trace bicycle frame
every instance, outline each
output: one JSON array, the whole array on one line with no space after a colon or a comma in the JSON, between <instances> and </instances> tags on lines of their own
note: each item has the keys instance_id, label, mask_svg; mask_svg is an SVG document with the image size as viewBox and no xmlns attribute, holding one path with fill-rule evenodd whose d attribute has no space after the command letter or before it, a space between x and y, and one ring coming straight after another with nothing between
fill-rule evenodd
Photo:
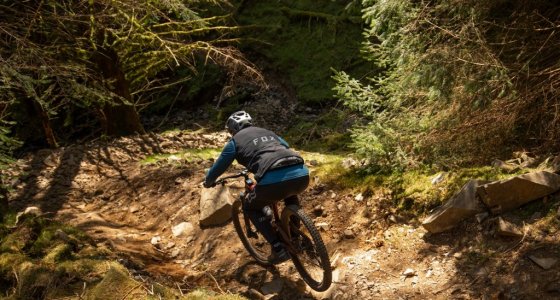
<instances>
[{"instance_id":1,"label":"bicycle frame","mask_svg":"<svg viewBox=\"0 0 560 300\"><path fill-rule=\"evenodd\" d=\"M254 189L255 185L248 175L248 171L246 169L236 174L224 177L217 181L216 184L220 184L224 185L228 179L232 179L242 177L244 177L244 192L240 196L240 200L242 204L243 214L245 221L246 226L245 230L248 237L255 237L255 232L250 227L249 216L245 212L243 205L245 204L244 197ZM295 253L297 252L291 244L289 235L282 227L280 219L280 214L277 202L269 205L273 212L273 219L271 223L275 231L279 233L284 245L290 253Z\"/></svg>"}]
</instances>

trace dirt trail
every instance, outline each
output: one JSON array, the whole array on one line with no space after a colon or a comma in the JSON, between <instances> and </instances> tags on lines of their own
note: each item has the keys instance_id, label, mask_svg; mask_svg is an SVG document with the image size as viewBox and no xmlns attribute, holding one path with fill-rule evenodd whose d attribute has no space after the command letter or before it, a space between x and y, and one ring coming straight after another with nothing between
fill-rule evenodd
<instances>
[{"instance_id":1,"label":"dirt trail","mask_svg":"<svg viewBox=\"0 0 560 300\"><path fill-rule=\"evenodd\" d=\"M544 284L558 279L558 268L543 272L522 257L518 241L498 240L493 244L469 222L449 233L431 237L413 221L407 220L392 211L388 195L379 192L359 202L349 191L332 190L317 179L303 196L304 207L317 223L328 223L330 230L322 232L335 266L333 288L326 293L318 294L307 288L289 261L269 270L256 265L247 254L234 232L232 224L203 230L198 225L198 206L200 186L204 172L213 162L195 156L171 156L150 165L141 161L155 153L177 153L184 149L221 148L227 137L223 134L203 134L175 132L163 135L146 135L106 142L98 141L51 151L43 150L29 155L18 163L13 175L22 175L20 180L12 183L15 189L11 196L11 205L23 209L28 206L39 206L43 211L52 213L60 220L79 227L93 237L97 243L104 243L119 253L122 262L140 279L147 276L176 283L187 290L202 286L209 289L243 294L250 298L258 298L251 290L262 291L263 286L275 285L281 289L276 297L283 299L355 299L359 297L365 299L521 299L537 295L544 299L559 296L542 289ZM494 250L494 256L503 257L501 265L489 265L485 257L471 257L474 249L482 244ZM183 221L194 225L191 232L179 237L173 236L172 227ZM520 257L514 262L505 259L516 255ZM160 238L155 247L151 240Z\"/></svg>"}]
</instances>

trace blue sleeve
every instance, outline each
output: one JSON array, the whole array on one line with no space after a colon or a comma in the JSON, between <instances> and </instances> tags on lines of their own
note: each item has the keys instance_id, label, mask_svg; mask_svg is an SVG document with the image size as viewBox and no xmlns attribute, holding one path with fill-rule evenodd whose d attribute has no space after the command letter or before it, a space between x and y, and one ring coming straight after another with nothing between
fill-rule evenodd
<instances>
[{"instance_id":1,"label":"blue sleeve","mask_svg":"<svg viewBox=\"0 0 560 300\"><path fill-rule=\"evenodd\" d=\"M210 183L214 183L219 176L222 175L233 162L235 160L236 152L235 141L234 143L233 139L226 144L217 160L209 170L206 175L205 182Z\"/></svg>"},{"instance_id":2,"label":"blue sleeve","mask_svg":"<svg viewBox=\"0 0 560 300\"><path fill-rule=\"evenodd\" d=\"M288 143L283 139L280 137L278 137L280 143L288 148L290 148Z\"/></svg>"}]
</instances>

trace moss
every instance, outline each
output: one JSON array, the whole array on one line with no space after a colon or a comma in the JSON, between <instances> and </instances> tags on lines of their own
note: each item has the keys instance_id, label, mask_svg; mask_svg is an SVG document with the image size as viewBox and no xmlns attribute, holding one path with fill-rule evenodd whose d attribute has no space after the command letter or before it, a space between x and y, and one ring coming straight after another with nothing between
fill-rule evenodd
<instances>
[{"instance_id":1,"label":"moss","mask_svg":"<svg viewBox=\"0 0 560 300\"><path fill-rule=\"evenodd\" d=\"M79 243L90 243L90 238L81 231L76 228L69 226L56 222L50 222L41 226L37 239L33 243L30 248L28 252L31 256L35 257L39 257L44 255L53 247L61 241L57 236L56 232L60 231L67 235L69 239L68 243L75 247Z\"/></svg>"},{"instance_id":2,"label":"moss","mask_svg":"<svg viewBox=\"0 0 560 300\"><path fill-rule=\"evenodd\" d=\"M109 266L106 262L106 260L100 259L92 259L86 258L84 259L69 260L60 262L56 265L56 269L60 271L71 275L72 276L78 277L88 281L99 279L108 271Z\"/></svg>"},{"instance_id":3,"label":"moss","mask_svg":"<svg viewBox=\"0 0 560 300\"><path fill-rule=\"evenodd\" d=\"M88 293L86 299L146 299L146 293L142 287L142 284L137 282L130 277L127 270L121 265L115 262L111 262L108 270L101 282L100 282L92 289Z\"/></svg>"},{"instance_id":4,"label":"moss","mask_svg":"<svg viewBox=\"0 0 560 300\"><path fill-rule=\"evenodd\" d=\"M8 274L12 273L13 269L18 267L21 264L29 260L25 255L18 253L2 253L0 256L0 275L3 277L7 276Z\"/></svg>"},{"instance_id":5,"label":"moss","mask_svg":"<svg viewBox=\"0 0 560 300\"><path fill-rule=\"evenodd\" d=\"M56 245L49 250L47 254L43 257L43 261L46 263L54 263L58 262L62 260L71 258L72 254L72 248L69 244L63 243Z\"/></svg>"},{"instance_id":6,"label":"moss","mask_svg":"<svg viewBox=\"0 0 560 300\"><path fill-rule=\"evenodd\" d=\"M20 226L13 232L5 237L2 241L0 247L0 252L22 252L32 244L35 239L36 234L31 226Z\"/></svg>"},{"instance_id":7,"label":"moss","mask_svg":"<svg viewBox=\"0 0 560 300\"><path fill-rule=\"evenodd\" d=\"M227 294L220 295L213 292L202 289L198 289L196 290L191 292L186 295L185 294L185 299L188 300L209 300L207 299L216 300L243 300L247 299L239 295Z\"/></svg>"}]
</instances>

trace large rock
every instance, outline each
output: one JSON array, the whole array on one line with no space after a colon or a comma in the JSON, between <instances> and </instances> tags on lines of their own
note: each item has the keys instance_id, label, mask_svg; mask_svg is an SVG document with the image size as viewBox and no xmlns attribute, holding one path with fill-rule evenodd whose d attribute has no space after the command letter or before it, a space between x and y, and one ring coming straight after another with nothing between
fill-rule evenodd
<instances>
[{"instance_id":1,"label":"large rock","mask_svg":"<svg viewBox=\"0 0 560 300\"><path fill-rule=\"evenodd\" d=\"M231 217L232 203L233 203L228 186L219 185L213 188L204 189L201 191L200 208L200 225L205 226L219 225L228 221Z\"/></svg>"},{"instance_id":2,"label":"large rock","mask_svg":"<svg viewBox=\"0 0 560 300\"><path fill-rule=\"evenodd\" d=\"M486 181L474 180L470 180L459 192L424 220L422 224L425 229L432 233L437 233L442 232L451 228L461 221L484 211L484 208L477 197L477 190L480 185L487 183Z\"/></svg>"},{"instance_id":3,"label":"large rock","mask_svg":"<svg viewBox=\"0 0 560 300\"><path fill-rule=\"evenodd\" d=\"M478 189L478 193L482 200L490 209L494 213L498 213L514 209L522 205L550 194L560 189L560 175L545 171L541 171L521 175L506 180L498 181L486 184Z\"/></svg>"}]
</instances>

